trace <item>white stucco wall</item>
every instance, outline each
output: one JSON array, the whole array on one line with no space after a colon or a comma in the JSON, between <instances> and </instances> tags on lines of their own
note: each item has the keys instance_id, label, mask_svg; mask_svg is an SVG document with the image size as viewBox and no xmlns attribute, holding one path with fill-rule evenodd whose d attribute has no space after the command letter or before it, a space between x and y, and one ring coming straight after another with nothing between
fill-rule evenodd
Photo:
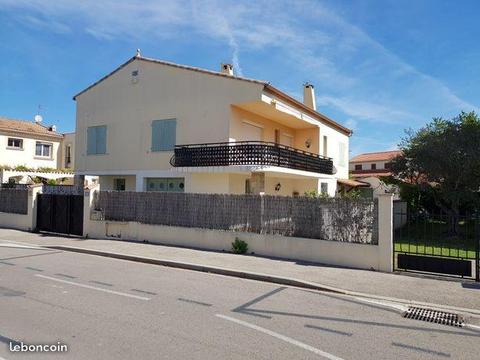
<instances>
[{"instance_id":1,"label":"white stucco wall","mask_svg":"<svg viewBox=\"0 0 480 360\"><path fill-rule=\"evenodd\" d=\"M32 138L21 135L0 133L0 165L7 165L13 167L21 165L31 168L45 167L54 168L58 168L61 164L61 146L60 148L61 139L55 139L39 137ZM47 158L43 157L39 157L35 155L35 149L37 140L38 141L52 145L52 152L51 156ZM8 138L23 139L23 149L12 149L8 147Z\"/></svg>"},{"instance_id":2,"label":"white stucco wall","mask_svg":"<svg viewBox=\"0 0 480 360\"><path fill-rule=\"evenodd\" d=\"M392 196L384 195L379 198L379 245L358 244L293 237L202 229L141 224L137 222L121 222L92 220L90 217L92 200L92 191L85 197L84 236L91 238L113 238L125 240L141 241L145 240L154 243L201 248L216 250L230 251L232 242L238 237L248 243L249 251L261 255L315 262L332 265L366 269L372 269L389 272L393 271L392 256L393 237Z\"/></svg>"},{"instance_id":3,"label":"white stucco wall","mask_svg":"<svg viewBox=\"0 0 480 360\"><path fill-rule=\"evenodd\" d=\"M33 231L36 229L37 211L37 193L42 191L42 186L36 186L29 189L28 198L28 203L27 207L28 211L27 214L20 214L8 213L0 212L0 228L8 228L21 230L26 231Z\"/></svg>"}]
</instances>

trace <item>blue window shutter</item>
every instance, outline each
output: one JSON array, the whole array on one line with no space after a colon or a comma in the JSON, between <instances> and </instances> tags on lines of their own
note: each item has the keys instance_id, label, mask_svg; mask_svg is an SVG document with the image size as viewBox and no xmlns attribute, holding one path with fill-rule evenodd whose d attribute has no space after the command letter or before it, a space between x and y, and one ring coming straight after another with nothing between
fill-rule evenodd
<instances>
[{"instance_id":1,"label":"blue window shutter","mask_svg":"<svg viewBox=\"0 0 480 360\"><path fill-rule=\"evenodd\" d=\"M87 155L106 154L107 126L95 126L87 128Z\"/></svg>"},{"instance_id":2,"label":"blue window shutter","mask_svg":"<svg viewBox=\"0 0 480 360\"><path fill-rule=\"evenodd\" d=\"M176 143L176 119L171 119L167 120L154 120L152 123L152 151L166 151L173 150Z\"/></svg>"},{"instance_id":3,"label":"blue window shutter","mask_svg":"<svg viewBox=\"0 0 480 360\"><path fill-rule=\"evenodd\" d=\"M107 130L106 126L98 126L100 127L96 127L96 154L106 154L107 131Z\"/></svg>"},{"instance_id":4,"label":"blue window shutter","mask_svg":"<svg viewBox=\"0 0 480 360\"><path fill-rule=\"evenodd\" d=\"M87 128L87 155L89 155L96 154L96 128L92 127L88 127L90 128Z\"/></svg>"}]
</instances>

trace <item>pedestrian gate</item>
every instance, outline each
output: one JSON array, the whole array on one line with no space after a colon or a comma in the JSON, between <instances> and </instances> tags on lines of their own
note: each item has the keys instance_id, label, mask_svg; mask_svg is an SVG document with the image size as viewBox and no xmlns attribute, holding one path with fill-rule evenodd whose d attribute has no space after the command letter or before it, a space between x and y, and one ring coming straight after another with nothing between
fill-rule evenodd
<instances>
[{"instance_id":1,"label":"pedestrian gate","mask_svg":"<svg viewBox=\"0 0 480 360\"><path fill-rule=\"evenodd\" d=\"M37 198L37 229L41 231L82 236L83 234L83 213L84 199L83 195L47 194L39 194Z\"/></svg>"}]
</instances>

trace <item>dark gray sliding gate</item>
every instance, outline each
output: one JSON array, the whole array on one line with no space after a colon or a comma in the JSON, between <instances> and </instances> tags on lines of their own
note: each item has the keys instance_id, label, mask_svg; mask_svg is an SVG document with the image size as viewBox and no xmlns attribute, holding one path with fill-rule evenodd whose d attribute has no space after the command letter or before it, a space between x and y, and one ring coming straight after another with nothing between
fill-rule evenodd
<instances>
[{"instance_id":1,"label":"dark gray sliding gate","mask_svg":"<svg viewBox=\"0 0 480 360\"><path fill-rule=\"evenodd\" d=\"M83 236L83 211L84 199L83 195L69 195L47 194L39 194L37 198L37 229L41 231Z\"/></svg>"}]
</instances>

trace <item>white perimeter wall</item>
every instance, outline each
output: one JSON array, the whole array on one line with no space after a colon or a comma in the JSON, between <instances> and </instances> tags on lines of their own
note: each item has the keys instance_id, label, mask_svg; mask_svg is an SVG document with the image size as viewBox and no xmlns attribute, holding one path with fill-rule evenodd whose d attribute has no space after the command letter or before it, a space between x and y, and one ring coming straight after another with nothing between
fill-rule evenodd
<instances>
[{"instance_id":1,"label":"white perimeter wall","mask_svg":"<svg viewBox=\"0 0 480 360\"><path fill-rule=\"evenodd\" d=\"M300 260L347 267L378 270L388 272L392 272L392 225L392 196L388 194L379 197L379 245L373 245L350 243L284 236L190 228L143 224L136 222L124 222L91 220L90 214L93 195L85 198L84 236L91 238L113 238L162 244L175 245L208 249L230 251L232 242L237 238L248 242L249 252L261 255Z\"/></svg>"},{"instance_id":2,"label":"white perimeter wall","mask_svg":"<svg viewBox=\"0 0 480 360\"><path fill-rule=\"evenodd\" d=\"M28 211L26 215L22 214L8 213L0 212L0 228L8 228L21 230L26 231L33 231L36 229L37 207L36 208L37 200L37 193L42 191L42 186L35 187L29 188L28 199Z\"/></svg>"}]
</instances>

